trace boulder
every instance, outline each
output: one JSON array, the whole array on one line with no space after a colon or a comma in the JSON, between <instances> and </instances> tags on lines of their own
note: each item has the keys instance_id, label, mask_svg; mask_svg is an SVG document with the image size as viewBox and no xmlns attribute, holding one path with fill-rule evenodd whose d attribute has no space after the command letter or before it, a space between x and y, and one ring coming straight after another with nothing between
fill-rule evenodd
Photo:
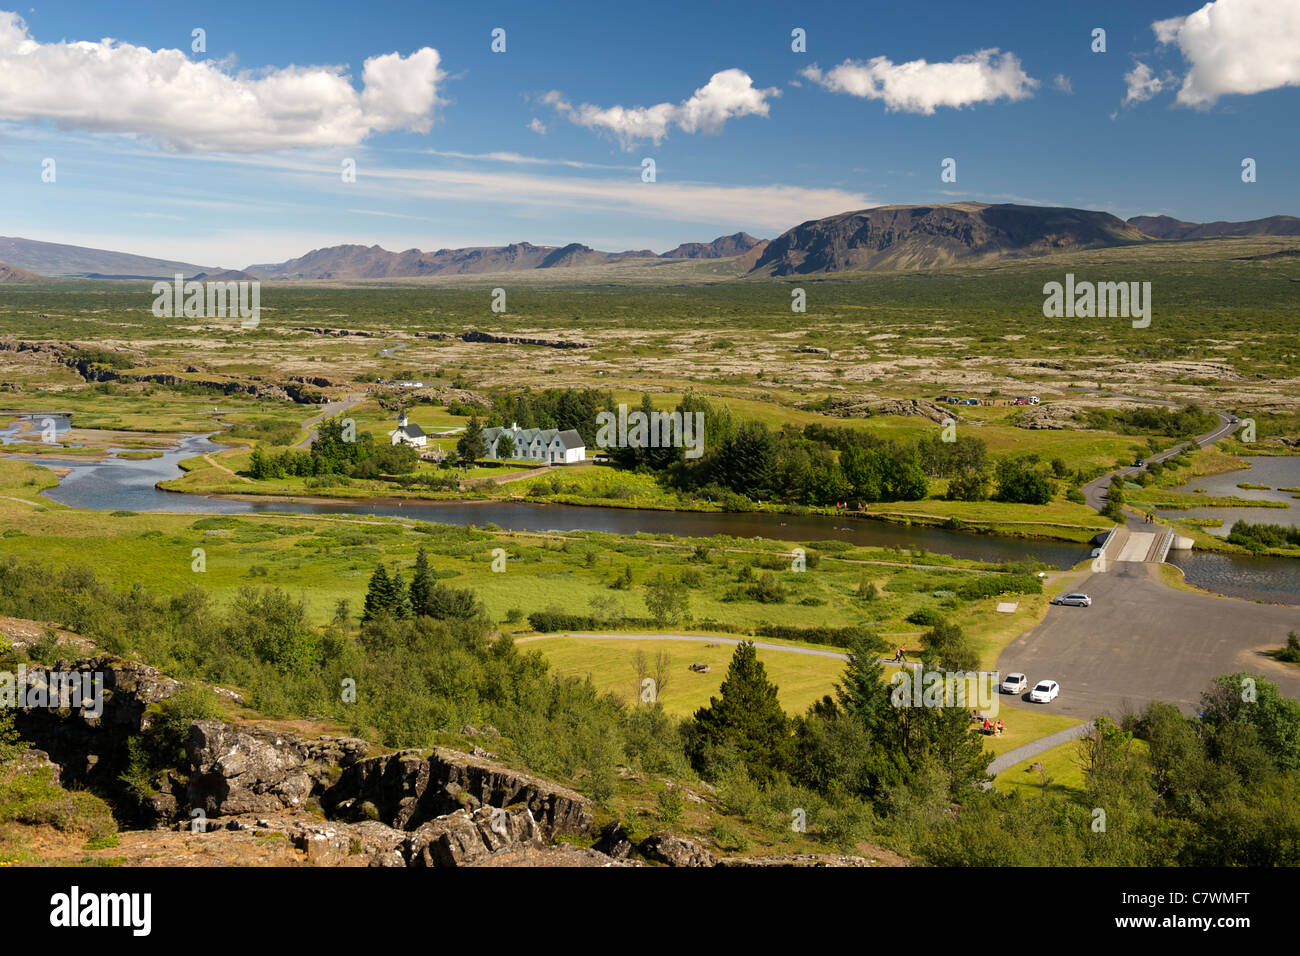
<instances>
[{"instance_id":1,"label":"boulder","mask_svg":"<svg viewBox=\"0 0 1300 956\"><path fill-rule=\"evenodd\" d=\"M281 734L256 728L242 729L217 720L204 720L191 724L187 750L191 768L187 800L191 808L201 809L209 818L247 813L264 813L304 807L312 788L312 779L306 770L304 756Z\"/></svg>"},{"instance_id":2,"label":"boulder","mask_svg":"<svg viewBox=\"0 0 1300 956\"><path fill-rule=\"evenodd\" d=\"M692 841L670 833L658 833L647 838L640 846L640 852L649 859L675 867L710 867L716 865L716 859L711 852Z\"/></svg>"}]
</instances>

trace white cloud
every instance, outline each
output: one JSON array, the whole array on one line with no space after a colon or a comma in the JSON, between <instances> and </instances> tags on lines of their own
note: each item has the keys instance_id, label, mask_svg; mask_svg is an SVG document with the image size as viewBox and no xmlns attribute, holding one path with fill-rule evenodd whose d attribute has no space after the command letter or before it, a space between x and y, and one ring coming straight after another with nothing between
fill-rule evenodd
<instances>
[{"instance_id":1,"label":"white cloud","mask_svg":"<svg viewBox=\"0 0 1300 956\"><path fill-rule=\"evenodd\" d=\"M1072 82L1069 77L1062 74L1057 74L1053 79L1053 85L1057 90L1067 94L1073 94Z\"/></svg>"},{"instance_id":2,"label":"white cloud","mask_svg":"<svg viewBox=\"0 0 1300 956\"><path fill-rule=\"evenodd\" d=\"M395 52L366 59L362 71L363 89L358 93L343 67L319 66L231 72L215 61L192 61L179 50L152 50L106 38L96 42L38 43L18 14L0 11L0 119L23 121L49 119L62 128L132 135L153 139L169 150L249 152L307 146L351 146L373 133L401 129L426 133L431 127L441 73L438 51L424 47L405 58Z\"/></svg>"},{"instance_id":3,"label":"white cloud","mask_svg":"<svg viewBox=\"0 0 1300 956\"><path fill-rule=\"evenodd\" d=\"M1214 0L1190 15L1153 22L1152 27L1160 43L1176 45L1190 66L1176 99L1180 104L1196 107L1210 106L1222 95L1255 93L1300 84L1300 4L1293 0Z\"/></svg>"},{"instance_id":4,"label":"white cloud","mask_svg":"<svg viewBox=\"0 0 1300 956\"><path fill-rule=\"evenodd\" d=\"M1138 62L1132 71L1124 75L1127 87L1123 105L1147 101L1164 89L1167 83L1174 79L1168 75L1164 78L1157 77L1152 69L1144 63Z\"/></svg>"},{"instance_id":5,"label":"white cloud","mask_svg":"<svg viewBox=\"0 0 1300 956\"><path fill-rule=\"evenodd\" d=\"M539 119L534 116L527 125L528 129L540 135L545 135L547 132L547 126Z\"/></svg>"},{"instance_id":6,"label":"white cloud","mask_svg":"<svg viewBox=\"0 0 1300 956\"><path fill-rule=\"evenodd\" d=\"M542 98L542 102L553 107L564 117L575 124L611 133L626 151L640 141L648 140L658 145L674 124L687 133L718 133L728 119L750 115L767 116L770 110L768 99L780 96L778 88L754 88L751 77L741 70L733 68L716 73L688 99L679 104L663 103L648 107L598 106L590 104L572 105L559 91L551 91Z\"/></svg>"},{"instance_id":7,"label":"white cloud","mask_svg":"<svg viewBox=\"0 0 1300 956\"><path fill-rule=\"evenodd\" d=\"M1006 98L1013 101L1028 98L1039 83L1026 74L1014 54L992 48L956 57L953 61L936 63L919 60L896 64L883 55L864 62L849 59L824 73L816 65L803 69L802 76L830 90L864 98L884 101L888 110L932 115L937 107L957 108Z\"/></svg>"}]
</instances>

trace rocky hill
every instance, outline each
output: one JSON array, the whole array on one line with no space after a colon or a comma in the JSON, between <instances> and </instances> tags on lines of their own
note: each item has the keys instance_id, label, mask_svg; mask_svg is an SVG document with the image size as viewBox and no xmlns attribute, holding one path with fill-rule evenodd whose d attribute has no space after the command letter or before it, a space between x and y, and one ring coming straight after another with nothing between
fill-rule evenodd
<instances>
[{"instance_id":1,"label":"rocky hill","mask_svg":"<svg viewBox=\"0 0 1300 956\"><path fill-rule=\"evenodd\" d=\"M842 271L931 269L983 259L1015 257L1141 241L1146 238L1134 227L1107 213L1060 207L1042 207L1008 204L992 205L974 202L925 206L884 206L802 223L772 240L755 262L750 274L781 276Z\"/></svg>"},{"instance_id":2,"label":"rocky hill","mask_svg":"<svg viewBox=\"0 0 1300 956\"><path fill-rule=\"evenodd\" d=\"M55 243L43 242L16 237L0 237L0 261L22 270L48 277L92 277L172 279L178 272L189 278L201 272L217 272L221 270L177 261L166 260L126 253Z\"/></svg>"},{"instance_id":3,"label":"rocky hill","mask_svg":"<svg viewBox=\"0 0 1300 956\"><path fill-rule=\"evenodd\" d=\"M0 261L0 282L22 281L40 278L36 274L19 268L14 267Z\"/></svg>"},{"instance_id":4,"label":"rocky hill","mask_svg":"<svg viewBox=\"0 0 1300 956\"><path fill-rule=\"evenodd\" d=\"M692 242L683 244L659 256L666 259L679 258L706 259L729 258L743 255L764 241L743 232L739 232L729 236L723 236L707 243Z\"/></svg>"},{"instance_id":5,"label":"rocky hill","mask_svg":"<svg viewBox=\"0 0 1300 956\"><path fill-rule=\"evenodd\" d=\"M446 747L392 751L354 737L304 734L258 720L195 719L187 725L183 763L157 773L142 797L139 782L127 782L127 773L139 756L132 746L148 739L162 704L177 694L183 684L142 663L112 656L96 656L44 666L25 664L24 685L57 687L55 675L73 672L100 675L103 709L91 719L78 706L18 708L15 729L33 747L5 772L39 775L47 786L90 789L105 799L128 829L111 842L111 857L129 865L305 865L403 867L528 866L623 866L656 863L674 866L870 866L876 860L843 855L728 856L667 830L634 839L616 819L597 829L592 801L569 787L507 766L477 744L465 752ZM497 732L464 727L460 736L490 744ZM50 844L45 862L60 862L59 848ZM218 690L225 698L240 701L238 693ZM68 854L85 840L70 840Z\"/></svg>"},{"instance_id":6,"label":"rocky hill","mask_svg":"<svg viewBox=\"0 0 1300 956\"><path fill-rule=\"evenodd\" d=\"M1160 239L1201 239L1252 236L1300 236L1300 218L1282 215L1247 221L1234 222L1220 221L1205 223L1187 222L1163 215L1159 216L1140 216L1127 219L1128 224L1150 237Z\"/></svg>"}]
</instances>

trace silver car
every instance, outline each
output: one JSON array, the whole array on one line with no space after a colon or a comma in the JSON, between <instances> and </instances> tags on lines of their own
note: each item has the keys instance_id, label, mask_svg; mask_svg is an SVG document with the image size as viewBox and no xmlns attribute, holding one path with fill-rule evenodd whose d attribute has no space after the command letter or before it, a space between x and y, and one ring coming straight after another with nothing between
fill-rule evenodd
<instances>
[{"instance_id":1,"label":"silver car","mask_svg":"<svg viewBox=\"0 0 1300 956\"><path fill-rule=\"evenodd\" d=\"M1082 593L1067 593L1053 598L1051 603L1057 605L1069 606L1090 607L1093 601L1089 595Z\"/></svg>"}]
</instances>

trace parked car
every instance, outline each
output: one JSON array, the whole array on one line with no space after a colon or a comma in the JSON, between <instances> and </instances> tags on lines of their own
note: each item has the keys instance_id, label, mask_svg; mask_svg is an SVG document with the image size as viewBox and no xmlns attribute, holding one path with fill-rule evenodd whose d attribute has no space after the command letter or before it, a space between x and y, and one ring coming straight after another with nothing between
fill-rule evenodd
<instances>
[{"instance_id":1,"label":"parked car","mask_svg":"<svg viewBox=\"0 0 1300 956\"><path fill-rule=\"evenodd\" d=\"M1092 600L1090 596L1084 593L1073 592L1060 595L1052 599L1051 603L1055 605L1068 606L1090 607L1092 604Z\"/></svg>"},{"instance_id":2,"label":"parked car","mask_svg":"<svg viewBox=\"0 0 1300 956\"><path fill-rule=\"evenodd\" d=\"M1144 459L1140 458L1134 460L1133 466L1139 468L1144 467L1145 463Z\"/></svg>"},{"instance_id":3,"label":"parked car","mask_svg":"<svg viewBox=\"0 0 1300 956\"><path fill-rule=\"evenodd\" d=\"M1043 680L1038 683L1030 694L1030 701L1036 703L1047 703L1052 701L1058 696L1060 688L1056 682L1051 680Z\"/></svg>"},{"instance_id":4,"label":"parked car","mask_svg":"<svg viewBox=\"0 0 1300 956\"><path fill-rule=\"evenodd\" d=\"M1028 686L1027 678L1025 674L1021 673L1011 673L1006 676L1001 685L1001 692L1008 694L1023 694Z\"/></svg>"}]
</instances>

